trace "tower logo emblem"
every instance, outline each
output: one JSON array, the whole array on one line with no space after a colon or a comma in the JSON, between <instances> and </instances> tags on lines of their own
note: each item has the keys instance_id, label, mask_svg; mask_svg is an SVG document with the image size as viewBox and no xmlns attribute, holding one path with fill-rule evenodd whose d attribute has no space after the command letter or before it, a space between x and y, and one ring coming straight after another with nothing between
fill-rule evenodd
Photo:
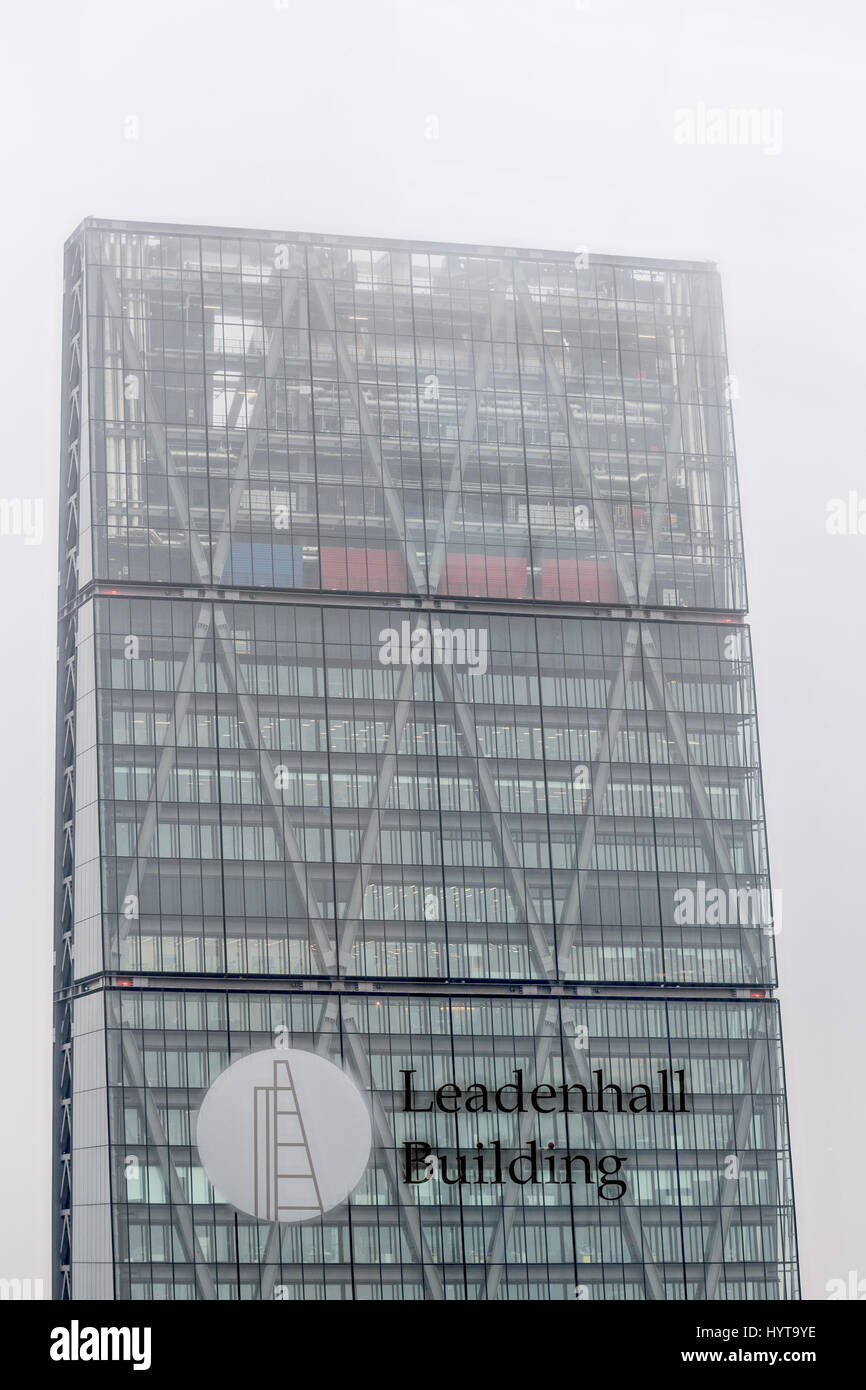
<instances>
[{"instance_id":1,"label":"tower logo emblem","mask_svg":"<svg viewBox=\"0 0 866 1390\"><path fill-rule=\"evenodd\" d=\"M204 1097L197 1120L197 1143L202 1164L219 1197L259 1220L293 1223L309 1220L338 1206L356 1187L368 1163L372 1141L371 1123L365 1099L356 1084L337 1066L315 1053L282 1047L256 1052L234 1062L216 1078Z\"/></svg>"}]
</instances>

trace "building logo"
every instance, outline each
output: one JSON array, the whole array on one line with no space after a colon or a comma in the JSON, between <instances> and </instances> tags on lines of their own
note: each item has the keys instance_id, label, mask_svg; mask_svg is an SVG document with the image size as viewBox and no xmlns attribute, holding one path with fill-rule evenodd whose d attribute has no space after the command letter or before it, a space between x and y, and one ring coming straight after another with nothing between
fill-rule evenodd
<instances>
[{"instance_id":1,"label":"building logo","mask_svg":"<svg viewBox=\"0 0 866 1390\"><path fill-rule=\"evenodd\" d=\"M368 1163L372 1141L371 1123L365 1100L359 1088L340 1068L315 1053L280 1047L247 1055L225 1069L208 1089L198 1115L197 1142L202 1164L220 1199L263 1221L302 1222L324 1214L340 1204L354 1190Z\"/></svg>"}]
</instances>

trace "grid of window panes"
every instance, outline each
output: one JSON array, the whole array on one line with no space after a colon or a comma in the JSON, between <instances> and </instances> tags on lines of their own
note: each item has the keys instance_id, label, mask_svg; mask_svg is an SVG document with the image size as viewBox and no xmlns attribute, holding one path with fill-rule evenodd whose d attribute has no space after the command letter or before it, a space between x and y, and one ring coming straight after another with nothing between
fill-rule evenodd
<instances>
[{"instance_id":1,"label":"grid of window panes","mask_svg":"<svg viewBox=\"0 0 866 1390\"><path fill-rule=\"evenodd\" d=\"M90 493L81 510L82 572L105 578L299 588L744 609L745 594L719 280L712 267L620 264L568 255L381 245L111 228L95 223L86 230Z\"/></svg>"},{"instance_id":2,"label":"grid of window panes","mask_svg":"<svg viewBox=\"0 0 866 1390\"><path fill-rule=\"evenodd\" d=\"M149 1299L772 1299L797 1297L790 1172L777 1015L773 1001L533 1000L473 995L431 997L128 990L107 993L108 1112L116 1298ZM346 1205L304 1224L271 1227L220 1203L201 1168L195 1144L195 1117L206 1087L231 1060L273 1044L277 1029L287 1029L289 1044L331 1056L368 1092L377 1118L371 1165ZM667 1068L686 1073L688 1114L614 1114L586 1117L581 1114L406 1114L403 1071L412 1071L417 1105L429 1103L434 1086L503 1085L521 1068L527 1086L589 1084L596 1068L626 1095L634 1084L658 1088L657 1073ZM498 1185L488 1165L484 1181L405 1183L405 1142L428 1142L458 1177L457 1157L466 1156L469 1177L479 1141L489 1152L498 1139L504 1165L534 1141L589 1158L591 1181L580 1163L572 1186L562 1181ZM621 1201L601 1198L596 1164L606 1153L619 1155L627 1185ZM110 1252L96 1249L80 1265L75 1297L99 1286ZM142 1084L158 1110L163 1139L148 1142ZM79 1003L92 1014L102 995Z\"/></svg>"},{"instance_id":3,"label":"grid of window panes","mask_svg":"<svg viewBox=\"0 0 866 1390\"><path fill-rule=\"evenodd\" d=\"M737 625L527 616L481 611L432 615L401 609L123 598L94 599L95 655L105 966L133 971L299 976L337 974L362 977L766 984L774 978L774 952L748 631ZM454 664L382 664L389 634L449 634ZM99 922L81 909L75 947L79 977L99 969L99 945L84 938ZM461 650L484 661L459 665Z\"/></svg>"}]
</instances>

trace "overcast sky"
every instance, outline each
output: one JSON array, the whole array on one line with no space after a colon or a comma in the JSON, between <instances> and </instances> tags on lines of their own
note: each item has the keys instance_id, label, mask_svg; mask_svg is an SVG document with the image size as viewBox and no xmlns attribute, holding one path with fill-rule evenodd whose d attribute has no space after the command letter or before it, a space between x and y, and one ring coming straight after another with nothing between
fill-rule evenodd
<instances>
[{"instance_id":1,"label":"overcast sky","mask_svg":"<svg viewBox=\"0 0 866 1390\"><path fill-rule=\"evenodd\" d=\"M44 499L45 540L0 533L4 779L0 798L2 1145L0 1149L0 1276L49 1277L53 733L62 242L83 216L228 225L715 260L722 270L743 509L772 872L785 909L778 945L804 1295L822 1299L828 1279L866 1276L863 1087L866 712L863 697L866 534L828 535L827 502L854 492L866 502L866 455L861 424L866 368L866 277L864 273L864 21L861 0L465 0L463 4L402 0L43 0L4 17L2 289L2 498ZM733 111L761 111L750 142L742 143Z\"/></svg>"}]
</instances>

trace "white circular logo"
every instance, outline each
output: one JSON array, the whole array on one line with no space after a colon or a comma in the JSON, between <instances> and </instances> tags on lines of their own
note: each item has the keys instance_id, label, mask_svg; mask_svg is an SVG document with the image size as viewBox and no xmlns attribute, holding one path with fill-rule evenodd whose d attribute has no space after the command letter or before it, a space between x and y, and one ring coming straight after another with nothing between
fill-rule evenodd
<instances>
[{"instance_id":1,"label":"white circular logo","mask_svg":"<svg viewBox=\"0 0 866 1390\"><path fill-rule=\"evenodd\" d=\"M340 1068L315 1053L282 1047L253 1053L233 1063L216 1078L204 1097L197 1120L197 1142L202 1164L218 1195L240 1210L262 1220L288 1223L306 1221L339 1205L357 1185L368 1163L372 1141L371 1123L365 1100L359 1088Z\"/></svg>"}]
</instances>

